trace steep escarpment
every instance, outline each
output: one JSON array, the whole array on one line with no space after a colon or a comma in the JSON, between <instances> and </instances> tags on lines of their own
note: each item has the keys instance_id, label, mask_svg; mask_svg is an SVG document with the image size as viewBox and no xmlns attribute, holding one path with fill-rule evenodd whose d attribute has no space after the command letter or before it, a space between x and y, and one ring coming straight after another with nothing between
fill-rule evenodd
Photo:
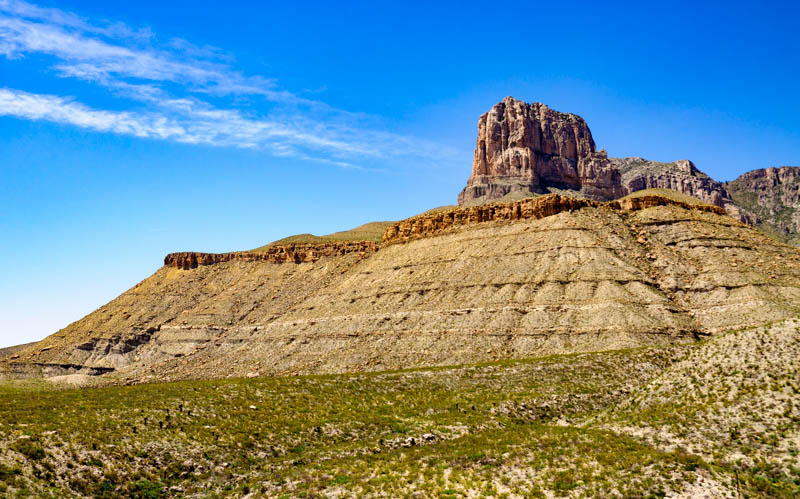
<instances>
[{"instance_id":1,"label":"steep escarpment","mask_svg":"<svg viewBox=\"0 0 800 499\"><path fill-rule=\"evenodd\" d=\"M694 200L689 202L665 196L645 193L634 197L629 197L604 204L595 201L556 194L550 194L535 198L530 198L508 203L495 203L478 205L465 208L447 209L419 215L387 226L383 236L383 245L443 234L467 225L486 222L502 223L528 219L539 219L566 211L570 212L584 208L595 208L606 206L616 210L639 210L657 206L679 206L683 208L714 213L723 215L727 213L723 209Z\"/></svg>"},{"instance_id":2,"label":"steep escarpment","mask_svg":"<svg viewBox=\"0 0 800 499\"><path fill-rule=\"evenodd\" d=\"M380 251L337 254L307 262L231 259L189 269L167 266L107 305L3 363L6 369L21 374L103 373L117 380L173 379L238 375L373 370L447 364L690 341L697 336L788 317L800 312L800 253L723 214L719 207L645 195L604 203L552 195L505 205L487 205L425 215L389 227Z\"/></svg>"},{"instance_id":3,"label":"steep escarpment","mask_svg":"<svg viewBox=\"0 0 800 499\"><path fill-rule=\"evenodd\" d=\"M548 193L551 188L573 190L588 198L604 200L613 199L623 194L618 171L610 163L604 151L596 151L594 140L586 123L580 116L555 111L540 103L528 104L508 96L479 118L478 133L471 174L466 186L458 196L458 205L474 204L502 198L512 193Z\"/></svg>"},{"instance_id":4,"label":"steep escarpment","mask_svg":"<svg viewBox=\"0 0 800 499\"><path fill-rule=\"evenodd\" d=\"M701 171L689 160L680 160L670 163L659 162L637 157L629 158L611 158L612 163L619 169L622 177L622 183L625 190L628 194L647 189L666 189L681 193L714 205L724 208L729 215L747 224L756 225L757 219L750 210L746 209L735 201L727 191L725 185L713 179Z\"/></svg>"},{"instance_id":5,"label":"steep escarpment","mask_svg":"<svg viewBox=\"0 0 800 499\"><path fill-rule=\"evenodd\" d=\"M795 245L800 244L800 167L785 167L760 169L745 173L735 180L724 184L737 206L750 217L755 225L773 236Z\"/></svg>"},{"instance_id":6,"label":"steep escarpment","mask_svg":"<svg viewBox=\"0 0 800 499\"><path fill-rule=\"evenodd\" d=\"M729 215L745 223L756 226L772 236L795 245L800 244L800 215L798 211L800 191L800 167L768 168L749 172L732 182L720 183L701 171L689 160L666 162L652 161L640 157L608 158L604 150L597 151L588 124L577 115L555 111L540 103L528 104L508 96L480 118L471 175L458 197L458 205L467 206L499 201L510 201L551 192L556 192L597 200L611 200L645 189L667 189L699 199L707 203L724 208Z\"/></svg>"}]
</instances>

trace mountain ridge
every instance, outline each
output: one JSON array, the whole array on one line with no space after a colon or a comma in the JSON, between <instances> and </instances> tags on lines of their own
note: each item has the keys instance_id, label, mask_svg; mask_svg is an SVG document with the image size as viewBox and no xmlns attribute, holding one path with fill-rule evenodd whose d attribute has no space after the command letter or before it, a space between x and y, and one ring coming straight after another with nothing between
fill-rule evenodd
<instances>
[{"instance_id":1,"label":"mountain ridge","mask_svg":"<svg viewBox=\"0 0 800 499\"><path fill-rule=\"evenodd\" d=\"M196 265L169 264L115 300L54 335L2 361L7 376L60 375L81 372L134 382L238 375L342 372L427 366L690 341L696 336L788 317L800 313L800 309L800 251L776 242L726 215L719 206L641 193L607 203L553 194L506 204L484 205L428 213L387 227L379 250L337 252L312 259L221 258Z\"/></svg>"},{"instance_id":2,"label":"mountain ridge","mask_svg":"<svg viewBox=\"0 0 800 499\"><path fill-rule=\"evenodd\" d=\"M640 157L617 158L608 156L605 150L597 150L588 125L580 116L553 110L541 103L528 104L512 97L507 97L478 119L478 132L471 174L465 187L458 196L458 205L471 205L503 199L513 199L547 193L568 191L578 196L604 201L620 198L627 194L649 188L671 189L724 208L733 217L766 231L769 235L796 245L800 242L800 167L787 167L759 169L744 173L731 182L719 182L699 170L691 161L683 159L672 162L651 161Z\"/></svg>"}]
</instances>

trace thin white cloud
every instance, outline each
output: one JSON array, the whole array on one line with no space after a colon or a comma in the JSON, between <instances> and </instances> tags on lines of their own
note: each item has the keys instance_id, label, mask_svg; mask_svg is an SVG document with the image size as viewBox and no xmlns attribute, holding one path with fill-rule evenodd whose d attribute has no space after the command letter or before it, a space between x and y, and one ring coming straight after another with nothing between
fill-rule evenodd
<instances>
[{"instance_id":1,"label":"thin white cloud","mask_svg":"<svg viewBox=\"0 0 800 499\"><path fill-rule=\"evenodd\" d=\"M148 49L137 49L109 43L101 39L87 36L90 32L80 32L61 26L3 15L0 19L0 37L3 53L9 57L18 57L28 53L40 53L53 56L62 61L56 67L62 75L80 78L91 81L102 82L117 78L134 78L159 82L168 82L192 86L192 90L222 94L257 94L274 100L291 99L291 94L274 90L274 82L261 77L246 77L214 62L200 60L182 61L175 58L180 54Z\"/></svg>"},{"instance_id":2,"label":"thin white cloud","mask_svg":"<svg viewBox=\"0 0 800 499\"><path fill-rule=\"evenodd\" d=\"M319 101L303 98L278 87L274 79L246 75L228 66L232 58L212 47L198 47L185 40L174 38L160 45L149 29L136 30L118 22L91 22L73 13L53 8L43 8L18 0L0 0L0 54L11 60L38 53L55 59L50 67L59 77L79 79L109 89L115 96L141 103L122 111L97 109L65 96L37 94L15 89L0 88L0 114L71 125L97 131L194 144L266 149L277 155L324 162L344 167L355 167L353 159L401 157L441 158L451 152L430 142L363 127L362 115L334 109ZM201 96L210 95L234 100L228 108L210 105ZM261 104L246 99L241 103L241 95L262 98Z\"/></svg>"},{"instance_id":3,"label":"thin white cloud","mask_svg":"<svg viewBox=\"0 0 800 499\"><path fill-rule=\"evenodd\" d=\"M163 103L174 113L118 111L100 110L61 96L36 94L14 89L0 88L0 115L71 125L90 130L144 138L168 140L189 144L198 144L244 148L266 148L277 156L286 156L304 160L311 160L347 168L371 169L344 159L350 157L367 158L381 156L381 148L376 146L381 141L385 149L397 147L390 143L395 137L374 136L363 143L341 140L326 135L324 128L318 136L309 131L313 126L292 129L283 123L247 118L237 111L208 108L189 100L177 100ZM316 155L305 152L314 151Z\"/></svg>"}]
</instances>

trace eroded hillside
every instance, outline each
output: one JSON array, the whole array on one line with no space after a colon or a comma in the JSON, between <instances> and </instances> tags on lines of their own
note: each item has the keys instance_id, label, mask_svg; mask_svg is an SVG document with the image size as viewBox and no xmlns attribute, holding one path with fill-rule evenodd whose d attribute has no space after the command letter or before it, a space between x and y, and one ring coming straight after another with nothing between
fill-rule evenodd
<instances>
[{"instance_id":1,"label":"eroded hillside","mask_svg":"<svg viewBox=\"0 0 800 499\"><path fill-rule=\"evenodd\" d=\"M264 374L360 371L462 363L556 353L604 350L690 341L699 336L800 314L800 253L723 214L718 207L641 194L606 204L552 195L510 203L437 211L388 226L380 250L323 255L312 261L231 259L187 269L165 267L112 302L39 343L6 359L6 373L27 374L108 373L112 379L133 381Z\"/></svg>"}]
</instances>

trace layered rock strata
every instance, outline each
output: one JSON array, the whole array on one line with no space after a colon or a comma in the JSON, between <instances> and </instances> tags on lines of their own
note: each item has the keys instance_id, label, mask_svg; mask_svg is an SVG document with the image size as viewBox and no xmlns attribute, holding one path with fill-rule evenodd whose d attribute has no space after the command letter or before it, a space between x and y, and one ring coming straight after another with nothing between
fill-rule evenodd
<instances>
[{"instance_id":1,"label":"layered rock strata","mask_svg":"<svg viewBox=\"0 0 800 499\"><path fill-rule=\"evenodd\" d=\"M570 208L540 218L476 217L472 223L427 228L426 237L389 238L379 251L366 254L350 253L292 265L235 259L186 271L167 266L102 308L1 364L17 373L109 372L104 378L137 381L206 377L378 370L662 344L692 340L696 336L800 314L800 252L721 214L719 207L687 205L647 196L603 205L580 199ZM554 196L540 206L570 206Z\"/></svg>"},{"instance_id":2,"label":"layered rock strata","mask_svg":"<svg viewBox=\"0 0 800 499\"><path fill-rule=\"evenodd\" d=\"M622 184L627 194L642 190L656 188L673 190L717 206L724 207L726 203L732 202L723 185L702 172L689 160L680 160L670 163L665 163L647 160L639 157L611 158L611 163L621 172Z\"/></svg>"},{"instance_id":3,"label":"layered rock strata","mask_svg":"<svg viewBox=\"0 0 800 499\"><path fill-rule=\"evenodd\" d=\"M730 193L737 206L748 217L750 222L772 235L795 245L800 244L800 167L785 167L760 169L745 173L733 181L726 183L725 187Z\"/></svg>"},{"instance_id":4,"label":"layered rock strata","mask_svg":"<svg viewBox=\"0 0 800 499\"><path fill-rule=\"evenodd\" d=\"M653 195L622 199L606 203L554 194L525 199L509 203L496 203L479 205L420 215L392 224L386 228L383 237L384 245L443 234L463 226L486 222L510 222L527 219L539 219L565 212L570 212L584 208L595 208L603 206L618 210L640 210L657 206L674 206L724 215L726 210L712 205L692 204L666 197Z\"/></svg>"},{"instance_id":5,"label":"layered rock strata","mask_svg":"<svg viewBox=\"0 0 800 499\"><path fill-rule=\"evenodd\" d=\"M528 104L508 96L479 118L478 132L471 173L466 186L458 196L458 205L476 205L494 201L510 201L550 192L560 192L596 200L610 200L645 189L669 189L726 209L729 215L745 223L757 226L772 236L796 245L800 244L800 203L796 200L800 187L800 168L788 167L761 169L746 173L736 180L724 184L713 179L701 171L688 159L667 163L648 160L639 157L607 158L605 151L597 151L589 127L580 116L555 111L540 103Z\"/></svg>"},{"instance_id":6,"label":"layered rock strata","mask_svg":"<svg viewBox=\"0 0 800 499\"><path fill-rule=\"evenodd\" d=\"M458 205L472 204L498 199L515 192L530 193L548 193L550 188L574 190L591 199L609 200L623 195L619 173L610 163L604 151L598 152L586 122L579 116L555 111L541 103L528 104L508 96L479 118L478 131L471 176L458 198Z\"/></svg>"},{"instance_id":7,"label":"layered rock strata","mask_svg":"<svg viewBox=\"0 0 800 499\"><path fill-rule=\"evenodd\" d=\"M216 264L235 260L244 261L258 261L272 263L305 263L314 262L323 257L340 256L354 253L362 256L378 250L378 243L370 241L349 241L343 242L292 244L269 246L258 252L239 252L217 253L183 252L170 253L164 257L164 266L186 269L191 269L199 266Z\"/></svg>"}]
</instances>

